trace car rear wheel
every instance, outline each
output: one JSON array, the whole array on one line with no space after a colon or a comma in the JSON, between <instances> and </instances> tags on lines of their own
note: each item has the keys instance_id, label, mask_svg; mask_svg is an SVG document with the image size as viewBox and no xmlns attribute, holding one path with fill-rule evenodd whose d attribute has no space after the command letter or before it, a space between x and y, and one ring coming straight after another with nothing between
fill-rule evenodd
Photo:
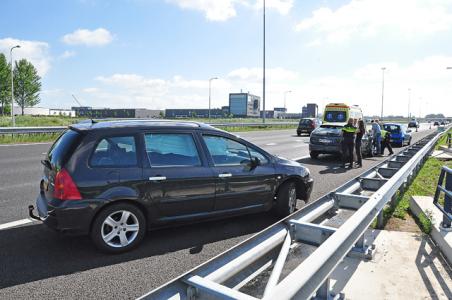
<instances>
[{"instance_id":1,"label":"car rear wheel","mask_svg":"<svg viewBox=\"0 0 452 300\"><path fill-rule=\"evenodd\" d=\"M310 153L310 157L313 159L317 159L319 155L320 154L314 151L311 151Z\"/></svg>"},{"instance_id":2,"label":"car rear wheel","mask_svg":"<svg viewBox=\"0 0 452 300\"><path fill-rule=\"evenodd\" d=\"M294 182L284 182L279 189L277 196L275 207L275 213L280 217L284 217L292 213L296 210L297 202L297 194L296 187Z\"/></svg>"},{"instance_id":3,"label":"car rear wheel","mask_svg":"<svg viewBox=\"0 0 452 300\"><path fill-rule=\"evenodd\" d=\"M128 251L136 247L141 242L145 235L146 229L146 221L144 216L140 209L133 205L125 203L118 203L110 206L101 211L94 221L91 231L91 237L95 245L102 251L110 253L119 253Z\"/></svg>"}]
</instances>

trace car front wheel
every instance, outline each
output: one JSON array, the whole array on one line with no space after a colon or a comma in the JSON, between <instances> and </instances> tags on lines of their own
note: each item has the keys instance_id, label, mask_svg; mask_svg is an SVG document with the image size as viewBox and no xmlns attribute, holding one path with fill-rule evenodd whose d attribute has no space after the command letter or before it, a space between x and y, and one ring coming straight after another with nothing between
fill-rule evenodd
<instances>
[{"instance_id":1,"label":"car front wheel","mask_svg":"<svg viewBox=\"0 0 452 300\"><path fill-rule=\"evenodd\" d=\"M141 242L145 235L146 229L146 221L144 216L140 209L133 205L125 203L119 203L109 206L101 211L94 221L91 231L91 237L95 245L102 251L110 253L120 253L128 251L136 247Z\"/></svg>"},{"instance_id":2,"label":"car front wheel","mask_svg":"<svg viewBox=\"0 0 452 300\"><path fill-rule=\"evenodd\" d=\"M297 194L296 187L294 182L284 182L278 192L275 207L275 213L280 217L284 217L288 215L293 213L296 209L297 203Z\"/></svg>"},{"instance_id":3,"label":"car front wheel","mask_svg":"<svg viewBox=\"0 0 452 300\"><path fill-rule=\"evenodd\" d=\"M319 155L320 154L314 151L311 151L310 153L310 157L313 159L317 159Z\"/></svg>"}]
</instances>

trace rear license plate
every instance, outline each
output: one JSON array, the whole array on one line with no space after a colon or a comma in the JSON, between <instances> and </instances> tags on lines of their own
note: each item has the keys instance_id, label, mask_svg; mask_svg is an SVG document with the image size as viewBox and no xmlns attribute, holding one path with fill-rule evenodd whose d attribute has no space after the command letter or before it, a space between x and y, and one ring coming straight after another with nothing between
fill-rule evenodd
<instances>
[{"instance_id":1,"label":"rear license plate","mask_svg":"<svg viewBox=\"0 0 452 300\"><path fill-rule=\"evenodd\" d=\"M319 142L324 143L331 143L331 140L325 139L319 139Z\"/></svg>"}]
</instances>

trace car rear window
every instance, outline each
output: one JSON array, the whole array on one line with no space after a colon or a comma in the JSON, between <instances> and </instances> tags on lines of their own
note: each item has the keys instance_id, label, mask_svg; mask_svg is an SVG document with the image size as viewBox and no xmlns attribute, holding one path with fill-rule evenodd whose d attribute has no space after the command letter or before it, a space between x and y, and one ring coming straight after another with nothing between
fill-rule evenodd
<instances>
[{"instance_id":1,"label":"car rear window","mask_svg":"<svg viewBox=\"0 0 452 300\"><path fill-rule=\"evenodd\" d=\"M400 132L400 127L396 125L384 125L384 129L387 131L391 132L392 133L396 133Z\"/></svg>"},{"instance_id":2,"label":"car rear window","mask_svg":"<svg viewBox=\"0 0 452 300\"><path fill-rule=\"evenodd\" d=\"M81 136L81 134L73 130L68 130L62 134L55 142L50 149L48 153L48 159L53 167L59 170L70 156Z\"/></svg>"},{"instance_id":3,"label":"car rear window","mask_svg":"<svg viewBox=\"0 0 452 300\"><path fill-rule=\"evenodd\" d=\"M94 167L118 167L137 166L137 158L135 138L132 136L117 136L115 137L107 137L102 139L97 145L93 153L90 161L90 165Z\"/></svg>"},{"instance_id":4,"label":"car rear window","mask_svg":"<svg viewBox=\"0 0 452 300\"><path fill-rule=\"evenodd\" d=\"M308 119L304 119L300 120L299 124L302 125L310 125L312 122L312 120Z\"/></svg>"}]
</instances>

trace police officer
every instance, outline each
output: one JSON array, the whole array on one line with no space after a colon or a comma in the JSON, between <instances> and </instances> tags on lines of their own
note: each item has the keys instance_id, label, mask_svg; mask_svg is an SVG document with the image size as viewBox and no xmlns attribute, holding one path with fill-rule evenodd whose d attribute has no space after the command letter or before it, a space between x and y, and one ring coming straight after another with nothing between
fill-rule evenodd
<instances>
[{"instance_id":1,"label":"police officer","mask_svg":"<svg viewBox=\"0 0 452 300\"><path fill-rule=\"evenodd\" d=\"M390 132L383 129L381 131L382 138L381 143L381 155L384 155L384 152L387 147L390 153L389 155L391 155L393 154L393 150L390 141Z\"/></svg>"},{"instance_id":2,"label":"police officer","mask_svg":"<svg viewBox=\"0 0 452 300\"><path fill-rule=\"evenodd\" d=\"M342 129L342 160L343 162L342 167L344 168L346 167L347 157L349 164L349 168L353 168L354 153L354 149L355 135L357 129L354 125L354 119L350 117L347 123Z\"/></svg>"}]
</instances>

